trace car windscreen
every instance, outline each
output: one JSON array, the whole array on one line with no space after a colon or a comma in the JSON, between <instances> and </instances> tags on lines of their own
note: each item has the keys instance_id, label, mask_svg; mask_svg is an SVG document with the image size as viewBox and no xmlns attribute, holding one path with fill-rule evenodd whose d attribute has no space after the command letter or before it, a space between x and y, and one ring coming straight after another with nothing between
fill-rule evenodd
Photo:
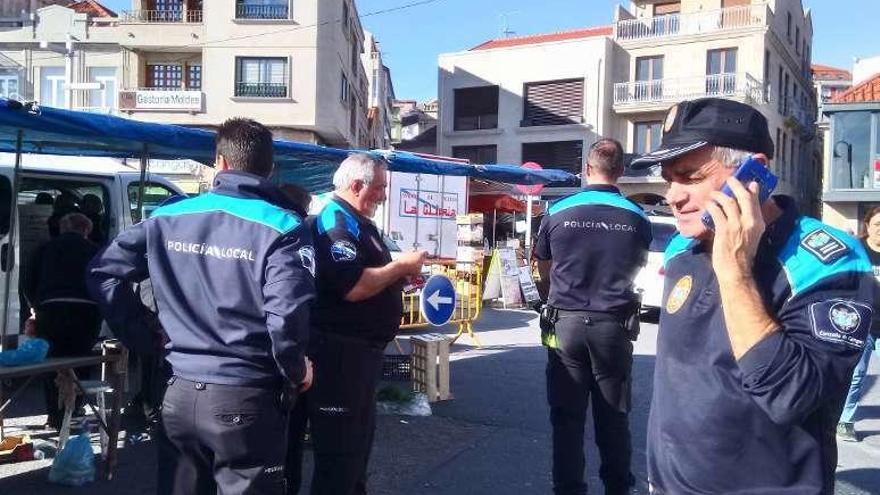
<instances>
[{"instance_id":1,"label":"car windscreen","mask_svg":"<svg viewBox=\"0 0 880 495\"><path fill-rule=\"evenodd\" d=\"M676 229L675 225L663 223L651 223L653 239L648 249L653 252L664 252L671 238L676 234Z\"/></svg>"}]
</instances>

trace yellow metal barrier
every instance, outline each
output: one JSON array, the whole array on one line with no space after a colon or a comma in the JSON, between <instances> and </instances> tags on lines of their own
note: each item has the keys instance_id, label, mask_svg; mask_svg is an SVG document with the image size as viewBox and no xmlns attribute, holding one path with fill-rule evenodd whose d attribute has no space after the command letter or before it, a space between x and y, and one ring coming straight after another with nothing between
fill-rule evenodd
<instances>
[{"instance_id":1,"label":"yellow metal barrier","mask_svg":"<svg viewBox=\"0 0 880 495\"><path fill-rule=\"evenodd\" d=\"M480 263L467 262L430 264L431 274L442 274L448 276L455 286L457 299L455 310L449 323L458 324L459 328L453 342L466 332L477 345L481 346L479 339L473 331L473 323L479 316L482 304L482 267ZM403 311L400 328L403 330L430 326L420 312L420 291L409 294L403 294ZM456 268L464 268L462 271Z\"/></svg>"}]
</instances>

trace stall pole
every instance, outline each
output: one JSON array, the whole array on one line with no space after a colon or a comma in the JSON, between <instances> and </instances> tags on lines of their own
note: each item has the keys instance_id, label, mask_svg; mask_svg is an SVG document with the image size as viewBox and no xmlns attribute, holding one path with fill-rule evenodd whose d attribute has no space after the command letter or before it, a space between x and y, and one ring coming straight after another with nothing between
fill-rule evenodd
<instances>
[{"instance_id":1,"label":"stall pole","mask_svg":"<svg viewBox=\"0 0 880 495\"><path fill-rule=\"evenodd\" d=\"M531 195L527 195L526 199L527 203L526 208L526 237L525 246L526 256L526 260L531 260L532 248L532 223L533 205L532 205L534 197Z\"/></svg>"},{"instance_id":2,"label":"stall pole","mask_svg":"<svg viewBox=\"0 0 880 495\"><path fill-rule=\"evenodd\" d=\"M137 210L137 219L135 223L138 223L143 220L143 210L145 185L147 168L149 162L147 145L144 143L140 159L140 179L138 191Z\"/></svg>"}]
</instances>

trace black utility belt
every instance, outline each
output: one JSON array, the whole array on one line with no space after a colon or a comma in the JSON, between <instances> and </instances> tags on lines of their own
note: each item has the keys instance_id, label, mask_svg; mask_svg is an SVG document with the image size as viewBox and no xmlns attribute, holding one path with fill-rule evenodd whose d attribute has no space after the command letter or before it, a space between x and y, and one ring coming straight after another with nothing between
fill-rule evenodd
<instances>
[{"instance_id":1,"label":"black utility belt","mask_svg":"<svg viewBox=\"0 0 880 495\"><path fill-rule=\"evenodd\" d=\"M572 310L556 309L556 314L560 317L566 316L585 317L590 317L590 319L598 321L614 321L621 322L627 318L627 315L613 312L583 310Z\"/></svg>"}]
</instances>

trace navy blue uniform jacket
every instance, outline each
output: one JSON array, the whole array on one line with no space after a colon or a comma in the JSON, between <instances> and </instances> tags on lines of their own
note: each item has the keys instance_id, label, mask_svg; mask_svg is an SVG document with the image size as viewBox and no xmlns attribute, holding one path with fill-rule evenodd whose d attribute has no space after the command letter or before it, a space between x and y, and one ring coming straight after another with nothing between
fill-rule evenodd
<instances>
[{"instance_id":1,"label":"navy blue uniform jacket","mask_svg":"<svg viewBox=\"0 0 880 495\"><path fill-rule=\"evenodd\" d=\"M650 482L664 494L825 494L832 486L836 461L835 427L851 380L851 372L864 347L872 315L873 277L866 253L857 240L814 219L799 215L788 197L776 197L784 215L768 226L759 246L753 273L767 311L782 327L753 347L737 361L733 357L709 252L700 243L680 236L674 238L667 247L664 296L659 331L652 404L648 428L648 466Z\"/></svg>"},{"instance_id":2,"label":"navy blue uniform jacket","mask_svg":"<svg viewBox=\"0 0 880 495\"><path fill-rule=\"evenodd\" d=\"M402 280L390 285L375 295L362 301L352 302L345 300L345 296L352 290L360 279L365 269L385 266L393 260L374 223L361 215L343 199L335 196L314 219L313 233L316 251L318 296L315 302L312 321L313 327L320 331L383 345L394 338L399 329L402 311Z\"/></svg>"},{"instance_id":3,"label":"navy blue uniform jacket","mask_svg":"<svg viewBox=\"0 0 880 495\"><path fill-rule=\"evenodd\" d=\"M637 271L645 264L652 237L651 225L642 209L636 204L621 195L617 187L609 185L590 185L580 192L553 203L542 221L537 238L535 257L540 260L552 260L548 303L555 308L574 311L594 311L614 313L627 313L635 297L632 288Z\"/></svg>"},{"instance_id":4,"label":"navy blue uniform jacket","mask_svg":"<svg viewBox=\"0 0 880 495\"><path fill-rule=\"evenodd\" d=\"M217 175L213 192L163 205L148 219L121 233L91 264L88 273L89 289L115 334L130 348L148 349L153 338L146 326L145 310L131 286L150 276L162 326L169 337L167 357L175 374L191 381L236 385L260 385L279 384L283 378L299 384L304 376L303 357L308 338L309 302L314 296L314 253L310 233L279 190L260 177L240 172L223 172Z\"/></svg>"}]
</instances>

